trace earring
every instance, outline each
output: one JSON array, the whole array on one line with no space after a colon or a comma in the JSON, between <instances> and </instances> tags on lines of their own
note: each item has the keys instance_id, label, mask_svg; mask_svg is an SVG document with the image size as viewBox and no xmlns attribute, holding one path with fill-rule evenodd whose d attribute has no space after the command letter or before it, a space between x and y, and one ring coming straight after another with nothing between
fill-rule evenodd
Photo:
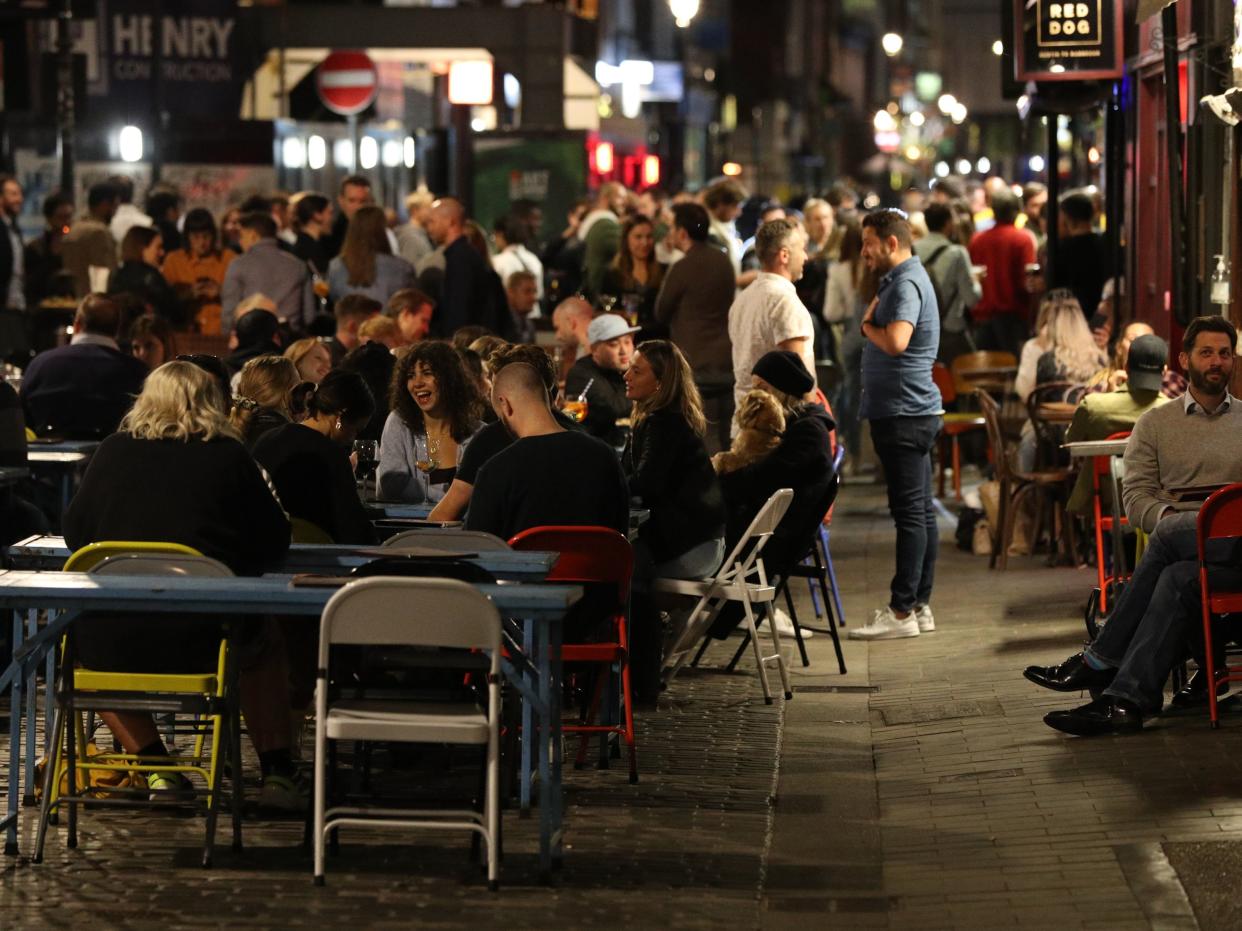
<instances>
[{"instance_id":1,"label":"earring","mask_svg":"<svg viewBox=\"0 0 1242 931\"><path fill-rule=\"evenodd\" d=\"M342 423L340 419L336 420L335 429L339 432L342 428Z\"/></svg>"}]
</instances>

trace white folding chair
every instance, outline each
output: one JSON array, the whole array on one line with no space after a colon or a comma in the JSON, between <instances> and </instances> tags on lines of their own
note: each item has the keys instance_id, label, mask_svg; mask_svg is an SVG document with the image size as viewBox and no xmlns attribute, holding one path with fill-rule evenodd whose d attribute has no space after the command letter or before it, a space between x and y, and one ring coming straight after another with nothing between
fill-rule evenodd
<instances>
[{"instance_id":1,"label":"white folding chair","mask_svg":"<svg viewBox=\"0 0 1242 931\"><path fill-rule=\"evenodd\" d=\"M490 533L455 529L428 528L401 531L386 539L382 545L388 547L414 546L453 552L469 551L474 552L507 550L512 549L506 541Z\"/></svg>"},{"instance_id":2,"label":"white folding chair","mask_svg":"<svg viewBox=\"0 0 1242 931\"><path fill-rule=\"evenodd\" d=\"M698 596L698 601L690 614L685 628L665 659L662 679L667 686L685 664L728 602L741 602L744 611L745 629L750 636L765 700L769 705L773 701L766 669L767 664L776 663L786 699L792 698L787 668L782 654L779 635L771 618L771 603L775 597L775 586L769 582L761 554L764 547L786 512L793 497L792 489L779 489L766 501L713 579L699 581L672 579L657 579L654 583L654 592ZM755 624L754 607L761 603L769 617L768 625L774 653L765 657L760 647Z\"/></svg>"},{"instance_id":3,"label":"white folding chair","mask_svg":"<svg viewBox=\"0 0 1242 931\"><path fill-rule=\"evenodd\" d=\"M488 889L498 889L500 676L501 619L493 603L469 584L451 579L372 577L345 586L326 604L321 623L316 708L314 811L314 882L323 885L326 833L343 825L466 830L480 834L487 848ZM487 755L483 810L437 810L340 806L326 809L327 741L382 741L486 746ZM487 676L488 706L382 699L343 699L328 703L328 669L330 648L335 644L430 647L485 651L490 657Z\"/></svg>"}]
</instances>

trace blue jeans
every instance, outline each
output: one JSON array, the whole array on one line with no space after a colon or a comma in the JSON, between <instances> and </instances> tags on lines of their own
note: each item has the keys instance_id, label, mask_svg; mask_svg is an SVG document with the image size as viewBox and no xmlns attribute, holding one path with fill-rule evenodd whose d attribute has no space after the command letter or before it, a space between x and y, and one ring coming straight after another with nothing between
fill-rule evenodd
<instances>
[{"instance_id":1,"label":"blue jeans","mask_svg":"<svg viewBox=\"0 0 1242 931\"><path fill-rule=\"evenodd\" d=\"M1172 667L1186 656L1188 644L1201 619L1195 512L1182 512L1166 518L1158 524L1141 559L1100 634L1086 650L1096 662L1117 669L1117 675L1105 694L1132 702L1148 713L1158 712L1162 706L1164 683ZM1236 541L1214 541L1208 552L1210 582L1224 589L1242 588L1242 569L1237 568Z\"/></svg>"},{"instance_id":2,"label":"blue jeans","mask_svg":"<svg viewBox=\"0 0 1242 931\"><path fill-rule=\"evenodd\" d=\"M886 479L889 508L896 527L896 570L891 583L890 607L897 612L910 612L917 606L929 603L933 586L939 534L932 490L932 470L931 453L942 427L939 415L880 418L870 421L872 440Z\"/></svg>"}]
</instances>

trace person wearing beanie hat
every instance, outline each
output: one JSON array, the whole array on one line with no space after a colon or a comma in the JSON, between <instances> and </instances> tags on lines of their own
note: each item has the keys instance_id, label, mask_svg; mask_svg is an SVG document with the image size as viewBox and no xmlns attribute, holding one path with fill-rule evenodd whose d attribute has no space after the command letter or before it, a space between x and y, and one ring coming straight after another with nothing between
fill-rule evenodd
<instances>
[{"instance_id":1,"label":"person wearing beanie hat","mask_svg":"<svg viewBox=\"0 0 1242 931\"><path fill-rule=\"evenodd\" d=\"M814 383L797 353L779 350L762 354L749 375L748 386L769 392L779 400L785 412L785 429L776 448L764 459L719 476L726 507L726 552L735 545L761 507L775 491L786 487L794 492L793 500L762 552L769 578L787 575L790 569L809 553L820 522L834 500L837 488L832 465L832 433L836 425L830 414L820 405L802 400ZM732 602L723 609L711 631L713 637L726 638L743 616L740 605Z\"/></svg>"},{"instance_id":2,"label":"person wearing beanie hat","mask_svg":"<svg viewBox=\"0 0 1242 931\"><path fill-rule=\"evenodd\" d=\"M752 376L757 376L776 389L795 398L802 398L814 388L815 384L814 380L808 372L801 358L795 353L785 350L775 350L765 354L757 361L752 369Z\"/></svg>"},{"instance_id":3,"label":"person wearing beanie hat","mask_svg":"<svg viewBox=\"0 0 1242 931\"><path fill-rule=\"evenodd\" d=\"M1168 344L1160 337L1149 334L1134 339L1128 350L1126 369L1127 379L1125 384L1113 391L1086 395L1076 409L1065 436L1066 442L1073 442L1105 439L1115 433L1131 431L1141 414L1168 401L1161 393L1168 352ZM1092 513L1092 480L1090 468L1082 468L1079 474L1067 505L1072 512L1086 515ZM1101 490L1103 496L1102 503L1106 513L1110 507L1111 492L1106 483Z\"/></svg>"},{"instance_id":4,"label":"person wearing beanie hat","mask_svg":"<svg viewBox=\"0 0 1242 931\"><path fill-rule=\"evenodd\" d=\"M913 637L936 629L930 606L939 539L933 494L931 454L942 427L942 399L931 375L940 342L940 315L932 283L919 258L912 253L912 233L904 212L878 209L864 217L862 258L869 269L881 275L876 296L865 313L860 328L863 338L860 418L869 420L873 443L886 479L890 512L896 526L896 565L888 604L876 611L872 623L849 630L850 639L877 640Z\"/></svg>"}]
</instances>

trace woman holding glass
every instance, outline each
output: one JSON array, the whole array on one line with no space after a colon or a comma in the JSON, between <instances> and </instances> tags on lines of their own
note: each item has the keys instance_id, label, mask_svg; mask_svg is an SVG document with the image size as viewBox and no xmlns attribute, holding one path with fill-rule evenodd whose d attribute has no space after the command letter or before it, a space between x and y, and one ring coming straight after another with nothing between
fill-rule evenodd
<instances>
[{"instance_id":1,"label":"woman holding glass","mask_svg":"<svg viewBox=\"0 0 1242 931\"><path fill-rule=\"evenodd\" d=\"M197 324L197 330L203 334L221 334L221 317L220 290L229 265L238 255L232 250L220 246L214 219L208 209L194 208L185 215L184 229L186 246L169 253L163 265L163 275L188 310L188 317Z\"/></svg>"},{"instance_id":2,"label":"woman holding glass","mask_svg":"<svg viewBox=\"0 0 1242 931\"><path fill-rule=\"evenodd\" d=\"M377 477L377 493L382 500L415 502L439 502L454 477L461 454L482 423L483 402L459 355L449 343L425 342L411 347L403 356L395 369L391 389L392 410L383 429Z\"/></svg>"}]
</instances>

